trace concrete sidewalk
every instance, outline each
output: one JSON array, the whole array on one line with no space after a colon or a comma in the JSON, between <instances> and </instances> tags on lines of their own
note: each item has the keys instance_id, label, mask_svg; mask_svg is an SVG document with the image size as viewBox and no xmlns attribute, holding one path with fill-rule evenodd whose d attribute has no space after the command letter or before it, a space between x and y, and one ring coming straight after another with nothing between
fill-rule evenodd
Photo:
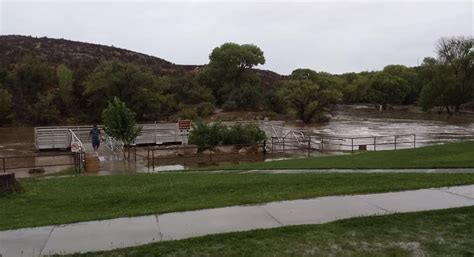
<instances>
[{"instance_id":1,"label":"concrete sidewalk","mask_svg":"<svg viewBox=\"0 0 474 257\"><path fill-rule=\"evenodd\" d=\"M50 226L4 231L0 231L0 257L14 257L21 256L25 257L45 255L56 253L60 254L106 250L140 245L167 240L176 240L212 234L259 229L263 229L302 224L319 224L336 220L355 217L451 208L467 206L474 206L474 185L456 187L427 189L388 193L342 196L333 196L310 199L285 201L255 205L220 208L127 218L121 218L54 226Z\"/></svg>"}]
</instances>

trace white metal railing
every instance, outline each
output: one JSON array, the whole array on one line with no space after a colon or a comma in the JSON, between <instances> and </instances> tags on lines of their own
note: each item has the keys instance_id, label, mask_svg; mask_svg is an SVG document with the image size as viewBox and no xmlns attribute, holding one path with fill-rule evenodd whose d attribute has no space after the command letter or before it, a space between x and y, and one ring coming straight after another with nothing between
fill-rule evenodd
<instances>
[{"instance_id":1,"label":"white metal railing","mask_svg":"<svg viewBox=\"0 0 474 257\"><path fill-rule=\"evenodd\" d=\"M85 167L84 166L85 149L83 143L73 130L69 129L68 130L70 134L70 147L72 152L74 152L78 153L79 169L80 173L81 172L83 171Z\"/></svg>"},{"instance_id":2,"label":"white metal railing","mask_svg":"<svg viewBox=\"0 0 474 257\"><path fill-rule=\"evenodd\" d=\"M304 132L299 130L288 129L281 125L277 125L272 123L273 122L261 122L260 126L266 133L270 138L272 138L278 142L281 142L288 139L295 141L300 144L306 144Z\"/></svg>"},{"instance_id":3,"label":"white metal railing","mask_svg":"<svg viewBox=\"0 0 474 257\"><path fill-rule=\"evenodd\" d=\"M72 129L69 129L69 132L71 136L70 147L71 145L71 151L76 152L85 152L85 150L84 146L82 142Z\"/></svg>"},{"instance_id":4,"label":"white metal railing","mask_svg":"<svg viewBox=\"0 0 474 257\"><path fill-rule=\"evenodd\" d=\"M106 133L104 131L104 138L106 147L110 149L112 152L116 153L123 152L124 146L123 142L120 141L110 136Z\"/></svg>"}]
</instances>

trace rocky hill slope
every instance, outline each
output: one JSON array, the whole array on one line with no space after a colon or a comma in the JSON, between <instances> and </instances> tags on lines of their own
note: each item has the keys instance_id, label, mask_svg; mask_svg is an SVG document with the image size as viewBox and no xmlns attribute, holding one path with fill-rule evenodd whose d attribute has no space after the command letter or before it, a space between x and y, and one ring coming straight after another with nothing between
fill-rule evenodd
<instances>
[{"instance_id":1,"label":"rocky hill slope","mask_svg":"<svg viewBox=\"0 0 474 257\"><path fill-rule=\"evenodd\" d=\"M24 54L29 53L41 57L50 63L57 64L63 63L71 67L77 67L82 62L98 62L102 60L118 60L148 67L153 72L160 75L175 74L181 72L196 72L204 66L198 65L178 65L160 58L116 47L68 40L64 39L56 39L44 37L36 37L16 35L5 35L0 37L0 65L4 67L9 64L14 62ZM256 69L257 74L263 79L264 83L270 83L282 77L275 72Z\"/></svg>"}]
</instances>

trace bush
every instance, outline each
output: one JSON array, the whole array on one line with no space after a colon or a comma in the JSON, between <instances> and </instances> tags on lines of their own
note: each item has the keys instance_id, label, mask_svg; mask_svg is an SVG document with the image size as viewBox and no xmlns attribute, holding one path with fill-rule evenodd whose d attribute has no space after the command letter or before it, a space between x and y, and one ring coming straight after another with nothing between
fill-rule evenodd
<instances>
[{"instance_id":1,"label":"bush","mask_svg":"<svg viewBox=\"0 0 474 257\"><path fill-rule=\"evenodd\" d=\"M177 115L180 119L184 119L195 120L198 118L198 114L194 109L188 108L183 108Z\"/></svg>"},{"instance_id":2,"label":"bush","mask_svg":"<svg viewBox=\"0 0 474 257\"><path fill-rule=\"evenodd\" d=\"M193 126L189 136L189 143L199 146L199 153L206 149L212 149L221 143L223 136L227 127L219 123L208 123L196 122Z\"/></svg>"},{"instance_id":3,"label":"bush","mask_svg":"<svg viewBox=\"0 0 474 257\"><path fill-rule=\"evenodd\" d=\"M214 112L215 106L210 102L205 102L198 104L196 107L197 114L201 117L210 115L211 114Z\"/></svg>"},{"instance_id":4,"label":"bush","mask_svg":"<svg viewBox=\"0 0 474 257\"><path fill-rule=\"evenodd\" d=\"M229 101L226 101L222 107L224 110L225 111L234 111L238 109L237 103L236 102L232 100L227 100Z\"/></svg>"},{"instance_id":5,"label":"bush","mask_svg":"<svg viewBox=\"0 0 474 257\"><path fill-rule=\"evenodd\" d=\"M226 133L223 134L223 145L238 144L254 144L263 141L266 137L266 133L257 126L253 124L242 124L238 123L234 125L227 128Z\"/></svg>"},{"instance_id":6,"label":"bush","mask_svg":"<svg viewBox=\"0 0 474 257\"><path fill-rule=\"evenodd\" d=\"M226 126L220 123L206 123L199 122L194 124L189 137L189 142L199 146L199 151L202 151L206 149L212 149L219 145L248 144L253 144L261 142L266 138L266 134L257 126L253 124L236 124L232 126Z\"/></svg>"}]
</instances>

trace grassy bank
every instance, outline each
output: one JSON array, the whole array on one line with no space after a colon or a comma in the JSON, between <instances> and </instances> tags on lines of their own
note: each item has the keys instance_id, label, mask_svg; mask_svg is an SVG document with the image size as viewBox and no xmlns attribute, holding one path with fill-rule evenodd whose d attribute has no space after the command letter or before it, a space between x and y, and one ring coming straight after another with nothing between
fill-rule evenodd
<instances>
[{"instance_id":1,"label":"grassy bank","mask_svg":"<svg viewBox=\"0 0 474 257\"><path fill-rule=\"evenodd\" d=\"M26 192L0 198L0 230L41 225L69 223L80 221L169 212L244 204L251 204L281 200L305 198L332 195L382 192L422 188L468 184L474 184L474 174L304 174L251 174L221 173L217 174L197 173L170 173L166 174L148 174L101 176L84 176L64 178L36 179L25 179L20 181Z\"/></svg>"},{"instance_id":2,"label":"grassy bank","mask_svg":"<svg viewBox=\"0 0 474 257\"><path fill-rule=\"evenodd\" d=\"M336 168L345 168L349 169L360 168L455 168L474 167L474 141L467 141L469 142L452 143L441 145L430 146L413 149L391 150L372 152L374 151L353 154L353 155L316 157L259 163L249 163L238 165L232 165L212 168L215 169L239 169L243 170L250 169L313 169Z\"/></svg>"},{"instance_id":3,"label":"grassy bank","mask_svg":"<svg viewBox=\"0 0 474 257\"><path fill-rule=\"evenodd\" d=\"M365 256L474 256L474 207L406 214L399 214L377 217L356 218L319 225L296 226L275 229L215 235L185 240L157 243L139 247L122 249L106 252L84 254L75 256L89 257L108 256L187 256L271 256Z\"/></svg>"}]
</instances>

